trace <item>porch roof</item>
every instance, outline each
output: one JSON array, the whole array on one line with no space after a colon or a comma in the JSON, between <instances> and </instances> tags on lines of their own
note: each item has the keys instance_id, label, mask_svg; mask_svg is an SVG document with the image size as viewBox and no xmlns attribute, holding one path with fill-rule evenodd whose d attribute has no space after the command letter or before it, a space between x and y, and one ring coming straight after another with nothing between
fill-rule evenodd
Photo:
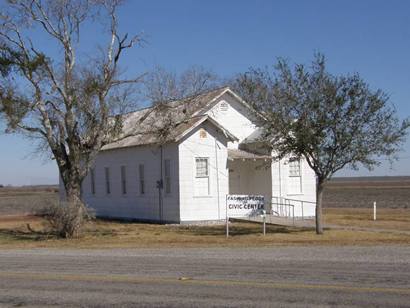
<instances>
[{"instance_id":1,"label":"porch roof","mask_svg":"<svg viewBox=\"0 0 410 308\"><path fill-rule=\"evenodd\" d=\"M235 160L239 159L240 160L265 160L272 159L272 157L268 155L263 155L257 154L242 150L238 149L228 149L228 159L231 160Z\"/></svg>"}]
</instances>

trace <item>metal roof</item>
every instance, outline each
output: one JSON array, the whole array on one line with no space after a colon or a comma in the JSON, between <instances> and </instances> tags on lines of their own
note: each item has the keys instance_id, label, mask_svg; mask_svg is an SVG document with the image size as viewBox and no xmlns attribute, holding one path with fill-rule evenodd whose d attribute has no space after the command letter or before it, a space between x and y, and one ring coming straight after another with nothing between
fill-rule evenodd
<instances>
[{"instance_id":1,"label":"metal roof","mask_svg":"<svg viewBox=\"0 0 410 308\"><path fill-rule=\"evenodd\" d=\"M228 87L224 87L191 97L158 105L122 115L123 125L123 135L117 141L104 146L101 150L108 150L127 147L156 144L160 143L176 141L183 135L205 121L209 121L223 131L223 132L229 140L236 141L236 137L207 115L201 114L201 111L214 102L226 92L234 93Z\"/></svg>"},{"instance_id":2,"label":"metal roof","mask_svg":"<svg viewBox=\"0 0 410 308\"><path fill-rule=\"evenodd\" d=\"M264 155L253 153L246 151L238 149L228 149L228 159L231 160L265 160L272 159L272 157L268 155Z\"/></svg>"}]
</instances>

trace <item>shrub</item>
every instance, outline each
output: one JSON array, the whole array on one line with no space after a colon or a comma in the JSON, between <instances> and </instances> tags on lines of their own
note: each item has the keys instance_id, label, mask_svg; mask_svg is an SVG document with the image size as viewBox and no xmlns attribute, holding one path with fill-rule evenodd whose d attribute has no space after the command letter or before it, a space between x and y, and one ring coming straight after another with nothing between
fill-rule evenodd
<instances>
[{"instance_id":1,"label":"shrub","mask_svg":"<svg viewBox=\"0 0 410 308\"><path fill-rule=\"evenodd\" d=\"M85 223L95 218L95 214L93 210L83 204L62 202L56 203L53 202L47 205L40 210L38 214L46 219L54 233L63 238L75 238L80 236L83 230Z\"/></svg>"}]
</instances>

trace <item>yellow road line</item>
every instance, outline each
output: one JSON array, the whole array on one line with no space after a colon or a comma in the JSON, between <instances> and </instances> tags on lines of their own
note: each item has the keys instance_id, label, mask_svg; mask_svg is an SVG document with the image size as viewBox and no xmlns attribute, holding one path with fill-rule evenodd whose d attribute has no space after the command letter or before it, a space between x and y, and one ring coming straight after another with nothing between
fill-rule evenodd
<instances>
[{"instance_id":1,"label":"yellow road line","mask_svg":"<svg viewBox=\"0 0 410 308\"><path fill-rule=\"evenodd\" d=\"M188 277L179 278L165 277L148 277L125 275L107 275L85 274L66 274L52 273L22 272L0 272L0 278L5 279L43 280L66 281L102 282L132 283L136 284L141 283L178 284L183 285L225 286L241 286L278 289L300 289L323 290L330 290L352 292L392 293L397 294L410 295L410 289L400 288L374 287L366 287L347 285L308 284L300 283L285 283L263 282L244 280L217 280L195 279Z\"/></svg>"}]
</instances>

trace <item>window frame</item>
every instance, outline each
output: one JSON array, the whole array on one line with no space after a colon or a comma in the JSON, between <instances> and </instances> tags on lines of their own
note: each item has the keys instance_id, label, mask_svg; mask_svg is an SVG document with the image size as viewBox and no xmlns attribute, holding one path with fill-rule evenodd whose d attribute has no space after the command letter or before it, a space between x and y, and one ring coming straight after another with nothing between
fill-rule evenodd
<instances>
[{"instance_id":1,"label":"window frame","mask_svg":"<svg viewBox=\"0 0 410 308\"><path fill-rule=\"evenodd\" d=\"M171 160L169 159L165 159L164 162L164 188L165 194L169 195L172 191L171 190Z\"/></svg>"},{"instance_id":2,"label":"window frame","mask_svg":"<svg viewBox=\"0 0 410 308\"><path fill-rule=\"evenodd\" d=\"M120 166L121 186L121 191L122 195L127 195L127 186L126 171L126 167L127 166L124 165Z\"/></svg>"},{"instance_id":3,"label":"window frame","mask_svg":"<svg viewBox=\"0 0 410 308\"><path fill-rule=\"evenodd\" d=\"M302 168L302 160L301 158L293 157L289 159L288 168L288 177L293 179L298 178L299 180L299 186L300 188L298 192L290 192L289 195L292 196L303 195L304 193L303 185ZM298 163L298 174L291 174L291 163L293 163L296 162Z\"/></svg>"},{"instance_id":4,"label":"window frame","mask_svg":"<svg viewBox=\"0 0 410 308\"><path fill-rule=\"evenodd\" d=\"M195 157L195 178L204 178L208 177L209 179L209 157ZM206 175L198 175L198 160L205 160L206 162Z\"/></svg>"},{"instance_id":5,"label":"window frame","mask_svg":"<svg viewBox=\"0 0 410 308\"><path fill-rule=\"evenodd\" d=\"M94 195L96 194L95 183L95 168L90 168L90 184L91 194Z\"/></svg>"},{"instance_id":6,"label":"window frame","mask_svg":"<svg viewBox=\"0 0 410 308\"><path fill-rule=\"evenodd\" d=\"M110 168L108 167L104 167L105 184L105 188L106 195L111 195L111 190L110 173Z\"/></svg>"},{"instance_id":7,"label":"window frame","mask_svg":"<svg viewBox=\"0 0 410 308\"><path fill-rule=\"evenodd\" d=\"M301 159L297 158L293 158L289 159L289 171L288 173L289 177L301 177ZM297 164L297 169L292 165L296 162ZM296 171L297 171L297 173L293 173Z\"/></svg>"},{"instance_id":8,"label":"window frame","mask_svg":"<svg viewBox=\"0 0 410 308\"><path fill-rule=\"evenodd\" d=\"M207 198L211 197L210 173L210 157L198 156L200 157L194 157L194 190L193 188L195 198ZM205 194L197 194L195 185L197 185L195 180L197 179L207 179L207 193ZM206 162L206 175L198 175L198 171L197 164L199 160L205 160Z\"/></svg>"},{"instance_id":9,"label":"window frame","mask_svg":"<svg viewBox=\"0 0 410 308\"><path fill-rule=\"evenodd\" d=\"M142 163L141 162L138 166L138 173L139 193L140 195L144 195L146 194L145 179L145 165Z\"/></svg>"}]
</instances>

